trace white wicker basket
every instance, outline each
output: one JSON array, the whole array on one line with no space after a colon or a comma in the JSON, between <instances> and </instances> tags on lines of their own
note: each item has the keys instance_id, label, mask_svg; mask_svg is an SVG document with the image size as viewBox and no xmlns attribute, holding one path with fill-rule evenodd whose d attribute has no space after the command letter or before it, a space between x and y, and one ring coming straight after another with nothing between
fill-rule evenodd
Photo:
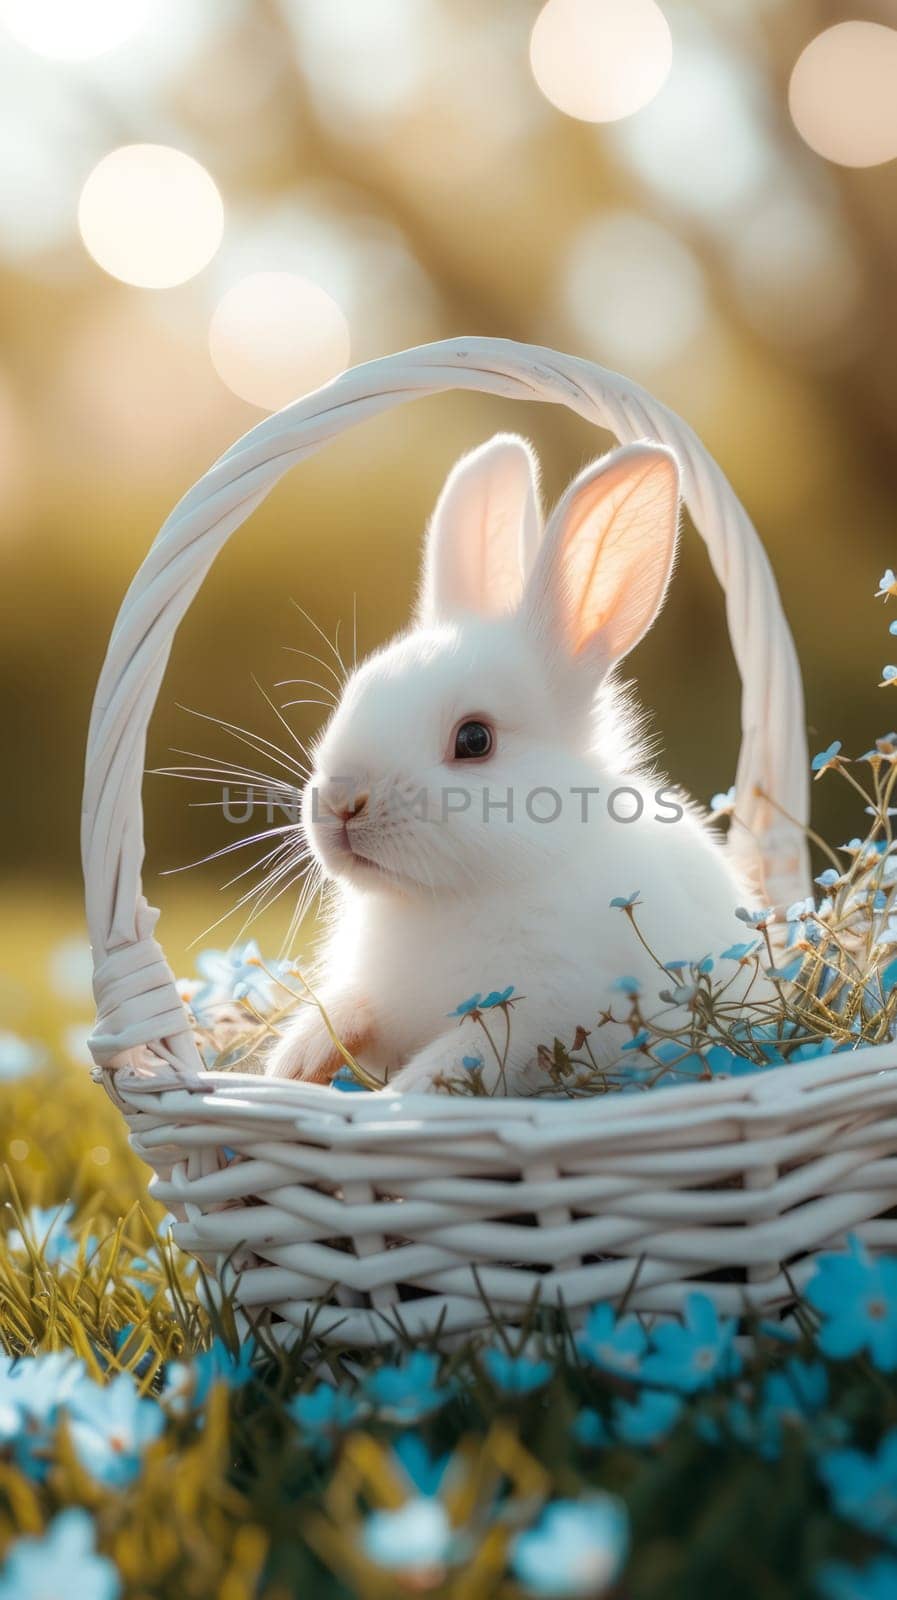
<instances>
[{"instance_id":1,"label":"white wicker basket","mask_svg":"<svg viewBox=\"0 0 897 1600\"><path fill-rule=\"evenodd\" d=\"M602 1298L654 1312L675 1312L697 1282L728 1311L784 1304L804 1278L812 1252L854 1231L875 1249L897 1245L897 1075L897 1046L886 1045L752 1077L582 1103L346 1094L324 1087L204 1071L170 970L153 935L157 914L143 898L141 786L146 732L176 628L220 548L286 470L348 427L403 401L456 387L565 405L622 440L657 437L677 450L687 503L726 594L730 634L742 679L742 744L732 847L753 854L771 904L804 896L809 879L802 826L809 808L800 674L768 561L744 510L694 434L673 414L627 380L574 357L503 341L471 338L427 346L368 364L262 422L223 456L174 509L131 585L114 629L96 696L88 745L82 844L98 1018L91 1044L99 1075L131 1125L134 1147L157 1172L153 1192L179 1216L178 1242L216 1267L228 1259L241 1269L236 1298L249 1312L269 1308L282 1332L302 1326L313 1311L319 1335L359 1345L389 1341L396 1326L460 1334L487 1321L485 1299L513 1325L537 1298L572 1314Z\"/></svg>"}]
</instances>

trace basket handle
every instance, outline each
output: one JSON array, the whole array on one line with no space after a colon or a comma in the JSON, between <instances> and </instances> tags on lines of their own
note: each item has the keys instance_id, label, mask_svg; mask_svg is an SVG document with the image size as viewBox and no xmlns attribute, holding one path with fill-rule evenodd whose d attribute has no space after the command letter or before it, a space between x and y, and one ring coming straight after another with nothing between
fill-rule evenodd
<instances>
[{"instance_id":1,"label":"basket handle","mask_svg":"<svg viewBox=\"0 0 897 1600\"><path fill-rule=\"evenodd\" d=\"M173 509L129 588L115 624L96 692L89 732L82 818L82 853L98 1015L90 1049L98 1066L158 1072L160 1056L177 1075L194 1074L202 1065L170 970L153 935L157 914L143 897L141 879L144 852L141 791L147 730L177 627L221 547L287 470L348 428L405 401L458 387L522 400L561 403L624 443L648 437L673 447L682 466L684 497L725 594L729 631L742 682L742 742L736 777L736 822L729 846L756 873L770 904L783 904L807 894L810 880L804 828L809 812L809 782L801 679L793 643L769 563L752 523L716 463L683 421L631 381L585 360L517 342L478 337L424 345L350 369L328 385L265 419L225 453Z\"/></svg>"}]
</instances>

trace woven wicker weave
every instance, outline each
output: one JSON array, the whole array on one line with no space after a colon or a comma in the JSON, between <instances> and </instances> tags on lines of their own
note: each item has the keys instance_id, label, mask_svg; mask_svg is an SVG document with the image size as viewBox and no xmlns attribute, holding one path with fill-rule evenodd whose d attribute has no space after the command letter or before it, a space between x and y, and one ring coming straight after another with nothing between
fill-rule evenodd
<instances>
[{"instance_id":1,"label":"woven wicker weave","mask_svg":"<svg viewBox=\"0 0 897 1600\"><path fill-rule=\"evenodd\" d=\"M319 1334L364 1345L390 1339L397 1315L407 1329L463 1333L486 1320L484 1297L513 1324L538 1296L573 1313L598 1299L623 1297L647 1311L673 1312L698 1280L726 1309L782 1304L802 1280L811 1252L853 1230L874 1247L897 1247L897 1223L884 1215L897 1204L897 1047L885 1046L755 1076L588 1102L465 1100L435 1096L347 1095L323 1087L203 1071L186 1014L153 931L157 914L143 898L141 784L147 728L176 628L219 549L284 472L346 428L402 401L456 387L564 404L620 439L657 438L674 447L682 464L685 498L725 592L730 632L742 679L742 748L736 781L737 812L747 826L733 831L733 847L753 853L771 903L784 903L808 892L803 826L809 806L800 674L768 562L746 513L693 433L673 414L624 379L576 358L503 341L472 339L427 346L365 365L263 422L220 459L168 518L124 600L100 679L89 736L82 841L98 1018L91 1044L99 1075L129 1121L137 1150L156 1171L155 1192L181 1218L175 1237L215 1266L227 1258L242 1270L236 1295L246 1310L270 1307L287 1330L316 1309Z\"/></svg>"}]
</instances>

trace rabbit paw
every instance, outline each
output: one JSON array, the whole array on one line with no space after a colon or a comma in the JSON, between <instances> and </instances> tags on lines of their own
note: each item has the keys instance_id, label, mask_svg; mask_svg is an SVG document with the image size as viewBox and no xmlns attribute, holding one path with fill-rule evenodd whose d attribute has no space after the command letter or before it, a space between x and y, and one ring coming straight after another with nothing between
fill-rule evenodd
<instances>
[{"instance_id":1,"label":"rabbit paw","mask_svg":"<svg viewBox=\"0 0 897 1600\"><path fill-rule=\"evenodd\" d=\"M327 1084L344 1063L344 1058L334 1044L331 1034L317 1005L309 1002L289 1021L269 1057L266 1066L266 1075ZM364 1002L356 996L322 994L321 1001L334 1031L346 1050L355 1056L370 1040L374 1029Z\"/></svg>"}]
</instances>

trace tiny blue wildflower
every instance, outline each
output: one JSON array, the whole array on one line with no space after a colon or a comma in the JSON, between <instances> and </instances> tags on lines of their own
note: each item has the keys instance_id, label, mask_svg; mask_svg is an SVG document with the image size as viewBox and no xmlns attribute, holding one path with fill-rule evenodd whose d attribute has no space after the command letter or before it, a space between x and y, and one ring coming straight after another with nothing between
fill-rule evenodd
<instances>
[{"instance_id":1,"label":"tiny blue wildflower","mask_svg":"<svg viewBox=\"0 0 897 1600\"><path fill-rule=\"evenodd\" d=\"M429 1497L438 1495L452 1461L451 1455L432 1455L417 1432L409 1431L398 1436L393 1445L393 1454L411 1487L418 1495Z\"/></svg>"},{"instance_id":2,"label":"tiny blue wildflower","mask_svg":"<svg viewBox=\"0 0 897 1600\"><path fill-rule=\"evenodd\" d=\"M825 889L834 887L842 881L843 875L838 872L835 868L830 867L825 869L815 878L815 882Z\"/></svg>"},{"instance_id":3,"label":"tiny blue wildflower","mask_svg":"<svg viewBox=\"0 0 897 1600\"><path fill-rule=\"evenodd\" d=\"M109 1487L119 1487L131 1483L140 1472L144 1448L161 1434L165 1426L165 1414L155 1400L142 1397L131 1373L118 1374L108 1385L81 1384L66 1403L69 1432L74 1450L81 1463L95 1480Z\"/></svg>"},{"instance_id":4,"label":"tiny blue wildflower","mask_svg":"<svg viewBox=\"0 0 897 1600\"><path fill-rule=\"evenodd\" d=\"M841 1359L867 1351L881 1372L897 1371L897 1258L873 1259L858 1239L851 1235L847 1251L823 1255L817 1258L815 1271L805 1288L805 1299L822 1315L822 1325L815 1338L819 1349L830 1358Z\"/></svg>"},{"instance_id":5,"label":"tiny blue wildflower","mask_svg":"<svg viewBox=\"0 0 897 1600\"><path fill-rule=\"evenodd\" d=\"M649 1034L647 1030L641 1029L631 1038L623 1043L620 1047L622 1052L630 1052L642 1050L649 1042Z\"/></svg>"},{"instance_id":6,"label":"tiny blue wildflower","mask_svg":"<svg viewBox=\"0 0 897 1600\"><path fill-rule=\"evenodd\" d=\"M647 1382L685 1393L692 1393L711 1386L717 1381L737 1375L741 1362L734 1345L736 1326L734 1321L719 1317L713 1302L706 1294L694 1292L687 1295L682 1321L662 1322L653 1328L651 1336L652 1349L642 1362L642 1376Z\"/></svg>"},{"instance_id":7,"label":"tiny blue wildflower","mask_svg":"<svg viewBox=\"0 0 897 1600\"><path fill-rule=\"evenodd\" d=\"M459 1003L453 1011L448 1014L449 1016L464 1017L470 1015L481 1007L482 999L481 994L477 993L469 998Z\"/></svg>"},{"instance_id":8,"label":"tiny blue wildflower","mask_svg":"<svg viewBox=\"0 0 897 1600\"><path fill-rule=\"evenodd\" d=\"M897 579L893 570L889 568L885 570L880 580L879 587L875 593L875 598L887 598L893 595L897 595Z\"/></svg>"},{"instance_id":9,"label":"tiny blue wildflower","mask_svg":"<svg viewBox=\"0 0 897 1600\"><path fill-rule=\"evenodd\" d=\"M691 964L689 961L682 959L676 959L664 963L664 970L674 975L678 974L690 968Z\"/></svg>"},{"instance_id":10,"label":"tiny blue wildflower","mask_svg":"<svg viewBox=\"0 0 897 1600\"><path fill-rule=\"evenodd\" d=\"M236 946L230 950L208 950L200 953L196 965L203 981L192 995L190 1003L194 1015L201 1021L214 1006L245 1000L261 1011L270 1010L274 1002L274 993L277 986L274 974L274 964L264 963L257 942L252 940L241 946Z\"/></svg>"},{"instance_id":11,"label":"tiny blue wildflower","mask_svg":"<svg viewBox=\"0 0 897 1600\"><path fill-rule=\"evenodd\" d=\"M848 759L841 755L842 745L841 740L835 740L829 747L813 756L811 763L811 770L819 777L830 768Z\"/></svg>"},{"instance_id":12,"label":"tiny blue wildflower","mask_svg":"<svg viewBox=\"0 0 897 1600\"><path fill-rule=\"evenodd\" d=\"M82 1508L69 1508L60 1512L49 1524L41 1536L20 1538L9 1547L5 1564L0 1572L0 1600L48 1600L49 1596L65 1595L66 1600L116 1600L122 1589L121 1580L114 1563L96 1552L94 1520Z\"/></svg>"},{"instance_id":13,"label":"tiny blue wildflower","mask_svg":"<svg viewBox=\"0 0 897 1600\"><path fill-rule=\"evenodd\" d=\"M333 1435L352 1427L364 1415L366 1408L360 1401L335 1385L321 1381L314 1390L298 1394L287 1407L288 1413L298 1425L307 1442L319 1448L327 1449L332 1443Z\"/></svg>"},{"instance_id":14,"label":"tiny blue wildflower","mask_svg":"<svg viewBox=\"0 0 897 1600\"><path fill-rule=\"evenodd\" d=\"M744 1057L737 1056L724 1046L716 1045L709 1047L704 1053L703 1059L712 1076L744 1076L757 1069L757 1064Z\"/></svg>"},{"instance_id":15,"label":"tiny blue wildflower","mask_svg":"<svg viewBox=\"0 0 897 1600\"><path fill-rule=\"evenodd\" d=\"M507 1003L515 993L514 984L500 991L491 991L480 1001L479 1009L491 1009Z\"/></svg>"},{"instance_id":16,"label":"tiny blue wildflower","mask_svg":"<svg viewBox=\"0 0 897 1600\"><path fill-rule=\"evenodd\" d=\"M635 1447L651 1447L665 1440L679 1419L685 1403L680 1395L658 1390L644 1390L635 1402L617 1400L613 1407L613 1423L616 1436L625 1443Z\"/></svg>"},{"instance_id":17,"label":"tiny blue wildflower","mask_svg":"<svg viewBox=\"0 0 897 1600\"><path fill-rule=\"evenodd\" d=\"M732 785L726 792L718 793L712 796L710 804L710 819L715 820L734 814L736 799L735 785Z\"/></svg>"},{"instance_id":18,"label":"tiny blue wildflower","mask_svg":"<svg viewBox=\"0 0 897 1600\"><path fill-rule=\"evenodd\" d=\"M603 1302L590 1309L582 1330L576 1340L576 1347L580 1356L595 1366L616 1374L631 1377L638 1374L641 1360L648 1346L648 1338L638 1318L631 1314L618 1318L612 1306Z\"/></svg>"},{"instance_id":19,"label":"tiny blue wildflower","mask_svg":"<svg viewBox=\"0 0 897 1600\"><path fill-rule=\"evenodd\" d=\"M585 1406L576 1416L571 1427L571 1432L574 1439L582 1448L589 1450L603 1449L611 1445L612 1439L605 1420L597 1410Z\"/></svg>"},{"instance_id":20,"label":"tiny blue wildflower","mask_svg":"<svg viewBox=\"0 0 897 1600\"><path fill-rule=\"evenodd\" d=\"M881 680L879 686L886 686L897 682L897 665L887 664L882 668Z\"/></svg>"},{"instance_id":21,"label":"tiny blue wildflower","mask_svg":"<svg viewBox=\"0 0 897 1600\"><path fill-rule=\"evenodd\" d=\"M775 917L775 908L768 908L752 911L745 907L737 907L735 913L736 917L747 925L757 929L764 929Z\"/></svg>"},{"instance_id":22,"label":"tiny blue wildflower","mask_svg":"<svg viewBox=\"0 0 897 1600\"><path fill-rule=\"evenodd\" d=\"M897 1546L897 1427L884 1436L876 1455L869 1455L857 1449L844 1449L827 1452L819 1458L818 1469L838 1513L854 1525Z\"/></svg>"},{"instance_id":23,"label":"tiny blue wildflower","mask_svg":"<svg viewBox=\"0 0 897 1600\"><path fill-rule=\"evenodd\" d=\"M364 1553L372 1563L388 1571L401 1572L411 1579L416 1572L427 1573L428 1586L449 1560L454 1540L452 1529L446 1510L439 1500L431 1497L417 1497L396 1510L378 1510L369 1515L363 1527L362 1540Z\"/></svg>"},{"instance_id":24,"label":"tiny blue wildflower","mask_svg":"<svg viewBox=\"0 0 897 1600\"><path fill-rule=\"evenodd\" d=\"M804 1362L792 1356L781 1369L768 1374L764 1382L760 1406L752 1412L741 1400L733 1402L728 1411L729 1424L736 1438L755 1449L762 1459L772 1461L781 1457L786 1426L812 1430L814 1443L830 1445L843 1437L840 1420L826 1415L824 1409L828 1401L829 1387L826 1369L820 1362Z\"/></svg>"},{"instance_id":25,"label":"tiny blue wildflower","mask_svg":"<svg viewBox=\"0 0 897 1600\"><path fill-rule=\"evenodd\" d=\"M640 891L636 891L627 897L623 897L619 896L612 898L609 904L611 908L628 909L639 903L639 897Z\"/></svg>"},{"instance_id":26,"label":"tiny blue wildflower","mask_svg":"<svg viewBox=\"0 0 897 1600\"><path fill-rule=\"evenodd\" d=\"M47 1265L70 1264L78 1257L79 1243L68 1230L74 1215L74 1205L70 1200L62 1204L51 1208L32 1207L25 1217L25 1234L16 1227L7 1234L7 1247L17 1252L26 1252L30 1245L37 1248ZM86 1249L92 1248L92 1240L87 1240Z\"/></svg>"},{"instance_id":27,"label":"tiny blue wildflower","mask_svg":"<svg viewBox=\"0 0 897 1600\"><path fill-rule=\"evenodd\" d=\"M638 978L631 976L624 976L613 981L612 990L634 997L641 993L641 984Z\"/></svg>"},{"instance_id":28,"label":"tiny blue wildflower","mask_svg":"<svg viewBox=\"0 0 897 1600\"><path fill-rule=\"evenodd\" d=\"M221 1382L234 1390L242 1387L253 1378L256 1350L255 1341L250 1338L242 1344L235 1357L224 1341L216 1337L208 1350L201 1351L188 1361L171 1363L167 1368L162 1396L175 1412L203 1406L214 1384Z\"/></svg>"},{"instance_id":29,"label":"tiny blue wildflower","mask_svg":"<svg viewBox=\"0 0 897 1600\"><path fill-rule=\"evenodd\" d=\"M897 957L885 965L880 974L880 981L883 995L886 999L897 984Z\"/></svg>"},{"instance_id":30,"label":"tiny blue wildflower","mask_svg":"<svg viewBox=\"0 0 897 1600\"><path fill-rule=\"evenodd\" d=\"M59 1408L65 1404L78 1385L87 1381L84 1363L69 1352L48 1352L30 1356L14 1357L0 1354L0 1443L12 1443L28 1428L45 1429L55 1422Z\"/></svg>"},{"instance_id":31,"label":"tiny blue wildflower","mask_svg":"<svg viewBox=\"0 0 897 1600\"><path fill-rule=\"evenodd\" d=\"M592 1600L610 1588L617 1579L626 1557L629 1540L627 1513L621 1500L606 1494L595 1494L576 1501L557 1501L547 1506L535 1527L517 1535L511 1547L510 1560L513 1575L530 1595L551 1596L553 1600Z\"/></svg>"},{"instance_id":32,"label":"tiny blue wildflower","mask_svg":"<svg viewBox=\"0 0 897 1600\"><path fill-rule=\"evenodd\" d=\"M331 1086L344 1093L369 1092L366 1085L359 1080L348 1066L344 1064L334 1075L331 1080Z\"/></svg>"},{"instance_id":33,"label":"tiny blue wildflower","mask_svg":"<svg viewBox=\"0 0 897 1600\"><path fill-rule=\"evenodd\" d=\"M757 941L746 943L734 943L721 953L721 959L740 961L746 960L753 952L757 947Z\"/></svg>"},{"instance_id":34,"label":"tiny blue wildflower","mask_svg":"<svg viewBox=\"0 0 897 1600\"><path fill-rule=\"evenodd\" d=\"M408 1355L396 1365L385 1365L367 1376L364 1386L365 1394L386 1419L406 1424L415 1423L443 1406L451 1396L449 1387L438 1387L436 1382L440 1364L439 1356L423 1351L416 1351Z\"/></svg>"},{"instance_id":35,"label":"tiny blue wildflower","mask_svg":"<svg viewBox=\"0 0 897 1600\"><path fill-rule=\"evenodd\" d=\"M863 1569L853 1568L842 1562L830 1562L823 1565L816 1573L816 1586L822 1600L893 1600L897 1592L897 1560L888 1556L874 1557Z\"/></svg>"},{"instance_id":36,"label":"tiny blue wildflower","mask_svg":"<svg viewBox=\"0 0 897 1600\"><path fill-rule=\"evenodd\" d=\"M549 1362L532 1360L522 1355L514 1357L498 1347L487 1349L483 1354L483 1364L492 1382L505 1394L521 1396L542 1388L551 1378L552 1368Z\"/></svg>"},{"instance_id":37,"label":"tiny blue wildflower","mask_svg":"<svg viewBox=\"0 0 897 1600\"><path fill-rule=\"evenodd\" d=\"M792 983L796 981L803 967L804 961L803 953L799 955L783 966L772 966L765 969L765 976L774 981Z\"/></svg>"},{"instance_id":38,"label":"tiny blue wildflower","mask_svg":"<svg viewBox=\"0 0 897 1600\"><path fill-rule=\"evenodd\" d=\"M471 1072L477 1072L482 1070L484 1066L484 1059L479 1055L467 1055L462 1058L462 1066L467 1070Z\"/></svg>"}]
</instances>

